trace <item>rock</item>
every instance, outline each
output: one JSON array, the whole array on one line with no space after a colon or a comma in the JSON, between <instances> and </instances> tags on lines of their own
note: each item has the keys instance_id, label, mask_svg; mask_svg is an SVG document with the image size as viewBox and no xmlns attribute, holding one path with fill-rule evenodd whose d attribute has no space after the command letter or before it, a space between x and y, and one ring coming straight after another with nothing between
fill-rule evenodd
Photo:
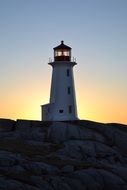
<instances>
[{"instance_id":1,"label":"rock","mask_svg":"<svg viewBox=\"0 0 127 190\"><path fill-rule=\"evenodd\" d=\"M4 131L0 132L0 137L1 141L2 139L6 140L13 139L17 138L19 135L17 135L15 131L8 131L10 132L6 131L2 132Z\"/></svg>"},{"instance_id":2,"label":"rock","mask_svg":"<svg viewBox=\"0 0 127 190\"><path fill-rule=\"evenodd\" d=\"M127 155L127 133L123 132L125 131L121 131L117 129L113 131L115 132L114 133L113 136L115 145L119 150L121 152Z\"/></svg>"},{"instance_id":3,"label":"rock","mask_svg":"<svg viewBox=\"0 0 127 190\"><path fill-rule=\"evenodd\" d=\"M127 137L127 130L126 126L115 124L104 124L88 121L80 121L80 120L69 122L50 122L18 120L17 122L12 122L12 129L11 127L7 130L3 129L3 124L0 133L0 189L2 190L6 189L10 190L14 189L37 190L41 189L48 190L101 190L113 189L120 190L127 190L127 145L126 141ZM11 126L9 119L7 126Z\"/></svg>"},{"instance_id":4,"label":"rock","mask_svg":"<svg viewBox=\"0 0 127 190\"><path fill-rule=\"evenodd\" d=\"M11 174L15 175L20 174L24 174L26 171L23 167L19 165L15 165L15 166L10 167L8 171L10 175Z\"/></svg>"},{"instance_id":5,"label":"rock","mask_svg":"<svg viewBox=\"0 0 127 190\"><path fill-rule=\"evenodd\" d=\"M120 157L119 153L115 150L108 146L99 142L92 141L74 140L69 140L64 143L65 147L57 151L57 156L58 156L63 159L64 158L69 159L69 158L77 160L83 160L91 162L98 162L103 163L103 160L107 162L107 164L112 163L116 164L120 159L119 157Z\"/></svg>"},{"instance_id":6,"label":"rock","mask_svg":"<svg viewBox=\"0 0 127 190\"><path fill-rule=\"evenodd\" d=\"M102 169L96 170L98 169L85 169L87 170L82 170L74 173L73 175L77 180L77 177L80 181L81 180L85 187L87 187L88 190L94 189L95 190L100 190L115 189L119 190L123 189L120 187L125 187L125 185L126 185L122 179L117 176L113 174L112 173Z\"/></svg>"},{"instance_id":7,"label":"rock","mask_svg":"<svg viewBox=\"0 0 127 190\"><path fill-rule=\"evenodd\" d=\"M125 185L127 190L127 186L126 183L121 179L122 178L116 175L111 172L101 169L100 170L99 172L100 174L104 179L104 187L105 185L104 189L106 190L107 189L115 189L119 190L124 189Z\"/></svg>"},{"instance_id":8,"label":"rock","mask_svg":"<svg viewBox=\"0 0 127 190\"><path fill-rule=\"evenodd\" d=\"M0 177L0 189L5 190L17 190L15 189L22 190L39 190L39 189L30 185L22 183L18 181L14 180L6 179L2 177Z\"/></svg>"},{"instance_id":9,"label":"rock","mask_svg":"<svg viewBox=\"0 0 127 190\"><path fill-rule=\"evenodd\" d=\"M59 169L56 167L45 163L39 162L24 162L26 163L22 163L22 167L26 170L33 173L35 175L52 174L55 174L59 172Z\"/></svg>"},{"instance_id":10,"label":"rock","mask_svg":"<svg viewBox=\"0 0 127 190\"><path fill-rule=\"evenodd\" d=\"M53 142L58 143L59 143L72 139L88 140L89 139L98 140L96 141L104 142L106 141L104 136L99 133L98 134L95 130L94 132L91 130L84 127L79 126L66 123L59 122L55 122L49 127L48 134L48 139Z\"/></svg>"},{"instance_id":11,"label":"rock","mask_svg":"<svg viewBox=\"0 0 127 190\"><path fill-rule=\"evenodd\" d=\"M50 177L49 181L52 188L56 190L66 190L64 189L68 190L72 190L72 189L63 179L65 178L61 178L58 176L54 176L56 177Z\"/></svg>"},{"instance_id":12,"label":"rock","mask_svg":"<svg viewBox=\"0 0 127 190\"><path fill-rule=\"evenodd\" d=\"M67 177L65 177L61 179L65 182L63 183L65 183L69 185L72 190L78 190L76 189L81 190L86 190L84 189L88 190L87 189L79 179L75 179Z\"/></svg>"},{"instance_id":13,"label":"rock","mask_svg":"<svg viewBox=\"0 0 127 190\"><path fill-rule=\"evenodd\" d=\"M110 169L110 171L114 174L118 176L122 179L123 179L124 182L127 183L127 176L126 178L127 174L127 166L125 165L126 166L122 165L124 166L118 166L120 167L115 166Z\"/></svg>"},{"instance_id":14,"label":"rock","mask_svg":"<svg viewBox=\"0 0 127 190\"><path fill-rule=\"evenodd\" d=\"M74 171L74 166L70 165L67 165L65 166L60 170L65 173L69 173Z\"/></svg>"},{"instance_id":15,"label":"rock","mask_svg":"<svg viewBox=\"0 0 127 190\"><path fill-rule=\"evenodd\" d=\"M33 146L38 146L36 147L40 146L44 146L46 143L44 145L44 142L36 140L26 140L25 143L26 141L28 145Z\"/></svg>"},{"instance_id":16,"label":"rock","mask_svg":"<svg viewBox=\"0 0 127 190\"><path fill-rule=\"evenodd\" d=\"M71 178L80 180L83 185L86 189L90 190L94 189L95 190L99 190L103 189L101 185L96 181L94 177L93 177L86 172L89 170L85 169L87 170L81 170L77 171L70 175Z\"/></svg>"},{"instance_id":17,"label":"rock","mask_svg":"<svg viewBox=\"0 0 127 190\"><path fill-rule=\"evenodd\" d=\"M36 121L37 122L33 121L34 122L27 120L17 120L16 127L17 132L16 130L17 134L18 132L19 137L26 140L26 139L29 140L35 140L40 141L42 142L45 138L45 129L44 125L42 128L42 122Z\"/></svg>"},{"instance_id":18,"label":"rock","mask_svg":"<svg viewBox=\"0 0 127 190\"><path fill-rule=\"evenodd\" d=\"M0 166L5 167L3 166L9 167L7 166L12 166L16 164L16 160L12 157L9 155L0 154Z\"/></svg>"},{"instance_id":19,"label":"rock","mask_svg":"<svg viewBox=\"0 0 127 190\"><path fill-rule=\"evenodd\" d=\"M47 190L55 190L51 187L50 183L47 182L45 178L44 180L43 177L35 176L31 176L31 181L34 185L40 189L44 190L42 189Z\"/></svg>"},{"instance_id":20,"label":"rock","mask_svg":"<svg viewBox=\"0 0 127 190\"><path fill-rule=\"evenodd\" d=\"M8 119L0 119L0 132L5 132L14 131L15 128L15 124L16 122L12 120Z\"/></svg>"}]
</instances>

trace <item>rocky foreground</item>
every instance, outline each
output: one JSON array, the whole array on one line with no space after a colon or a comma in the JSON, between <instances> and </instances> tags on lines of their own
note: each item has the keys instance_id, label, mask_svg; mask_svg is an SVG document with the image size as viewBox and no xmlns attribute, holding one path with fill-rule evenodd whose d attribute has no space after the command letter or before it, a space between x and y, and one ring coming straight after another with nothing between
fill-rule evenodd
<instances>
[{"instance_id":1,"label":"rocky foreground","mask_svg":"<svg viewBox=\"0 0 127 190\"><path fill-rule=\"evenodd\" d=\"M88 121L62 122L49 122L33 121L19 120L15 121L4 119L0 119L0 190L40 190L38 189L46 190L110 190L108 189L117 190L127 190L127 126L118 124L104 124Z\"/></svg>"}]
</instances>

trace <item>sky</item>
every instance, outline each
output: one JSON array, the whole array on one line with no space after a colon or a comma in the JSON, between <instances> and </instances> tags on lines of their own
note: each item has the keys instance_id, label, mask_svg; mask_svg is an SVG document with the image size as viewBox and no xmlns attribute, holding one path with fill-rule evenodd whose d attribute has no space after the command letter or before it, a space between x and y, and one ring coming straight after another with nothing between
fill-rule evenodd
<instances>
[{"instance_id":1,"label":"sky","mask_svg":"<svg viewBox=\"0 0 127 190\"><path fill-rule=\"evenodd\" d=\"M0 118L19 119L26 119L41 120L41 110L40 105L44 104L49 102L52 68L48 65L49 57L53 58L53 48L60 44L60 40L64 40L65 44L72 47L72 55L77 59L77 64L74 68L74 72L78 117L81 119L91 120L105 123L110 122L127 124L127 38L127 0L41 0L0 0L0 90Z\"/></svg>"}]
</instances>

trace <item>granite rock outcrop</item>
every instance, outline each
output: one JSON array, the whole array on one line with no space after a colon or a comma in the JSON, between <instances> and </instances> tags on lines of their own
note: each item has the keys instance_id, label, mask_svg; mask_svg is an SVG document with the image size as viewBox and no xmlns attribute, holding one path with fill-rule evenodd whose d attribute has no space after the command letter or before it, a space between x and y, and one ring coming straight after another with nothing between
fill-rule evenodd
<instances>
[{"instance_id":1,"label":"granite rock outcrop","mask_svg":"<svg viewBox=\"0 0 127 190\"><path fill-rule=\"evenodd\" d=\"M30 190L70 190L106 190L110 189L123 190L127 190L127 126L120 124L106 124L83 120L79 120L70 122L45 122L39 121L19 120L15 121L6 119L0 119L0 189L5 190L19 189Z\"/></svg>"}]
</instances>

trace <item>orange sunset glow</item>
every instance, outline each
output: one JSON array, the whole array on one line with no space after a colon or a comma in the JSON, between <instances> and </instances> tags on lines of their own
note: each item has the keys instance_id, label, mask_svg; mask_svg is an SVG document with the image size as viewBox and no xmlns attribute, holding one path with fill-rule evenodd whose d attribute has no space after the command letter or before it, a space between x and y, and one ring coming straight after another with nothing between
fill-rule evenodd
<instances>
[{"instance_id":1,"label":"orange sunset glow","mask_svg":"<svg viewBox=\"0 0 127 190\"><path fill-rule=\"evenodd\" d=\"M57 4L53 2L41 1L30 3L30 1L1 1L0 3L1 39L0 48L1 52L0 63L0 85L1 89L0 98L0 118L7 118L16 120L20 119L41 120L41 106L49 101L52 69L48 64L49 58L53 59L53 49L59 42L62 38L72 49L72 56L76 57L77 64L74 68L74 75L78 115L79 119L91 120L105 123L110 122L127 124L127 66L126 46L127 42L127 26L126 22L127 14L126 8L127 6L127 2L120 3L120 1L113 3L115 1L92 1L92 4L88 1L65 1L63 5L62 9L66 10L66 14L61 15L61 4L56 0ZM68 3L68 8L65 7Z\"/></svg>"}]
</instances>

